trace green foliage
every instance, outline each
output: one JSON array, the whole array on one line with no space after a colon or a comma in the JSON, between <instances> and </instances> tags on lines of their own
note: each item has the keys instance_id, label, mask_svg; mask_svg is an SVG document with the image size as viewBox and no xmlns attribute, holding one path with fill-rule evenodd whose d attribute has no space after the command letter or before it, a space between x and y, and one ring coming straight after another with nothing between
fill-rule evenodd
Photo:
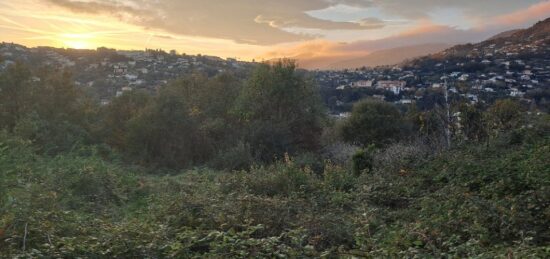
<instances>
[{"instance_id":1,"label":"green foliage","mask_svg":"<svg viewBox=\"0 0 550 259\"><path fill-rule=\"evenodd\" d=\"M353 155L352 159L353 167L353 171L356 176L360 175L364 172L368 172L372 170L373 168L373 158L374 146L371 145L371 146L366 149L364 149L360 150Z\"/></svg>"},{"instance_id":2,"label":"green foliage","mask_svg":"<svg viewBox=\"0 0 550 259\"><path fill-rule=\"evenodd\" d=\"M217 169L238 170L244 170L248 168L255 163L252 153L250 145L243 142L239 142L236 146L223 150L216 154L214 158L207 163L213 168Z\"/></svg>"},{"instance_id":3,"label":"green foliage","mask_svg":"<svg viewBox=\"0 0 550 259\"><path fill-rule=\"evenodd\" d=\"M18 119L22 117L25 113L29 111L32 104L32 100L31 98L33 91L33 86L31 82L31 73L27 67L20 63L16 63L15 65L9 66L5 72L0 75L0 124L2 128L7 129L11 131L17 122Z\"/></svg>"},{"instance_id":4,"label":"green foliage","mask_svg":"<svg viewBox=\"0 0 550 259\"><path fill-rule=\"evenodd\" d=\"M483 119L483 113L478 108L467 104L463 104L459 106L460 116L460 123L462 126L462 130L465 137L469 140L479 141L484 139L487 134Z\"/></svg>"},{"instance_id":5,"label":"green foliage","mask_svg":"<svg viewBox=\"0 0 550 259\"><path fill-rule=\"evenodd\" d=\"M272 161L276 158L281 158L284 153L296 154L300 151L314 151L318 149L321 135L324 112L321 105L319 93L312 81L306 77L301 71L297 70L295 62L283 60L271 64L264 64L260 65L245 84L241 92L233 112L237 115L247 131L246 138L250 144L255 157L263 161Z\"/></svg>"},{"instance_id":6,"label":"green foliage","mask_svg":"<svg viewBox=\"0 0 550 259\"><path fill-rule=\"evenodd\" d=\"M32 74L23 64L17 64L9 67L7 71L0 76L0 116L1 128L13 132L19 136L32 141L43 152L49 154L56 154L67 151L84 142L90 142L89 134L91 119L94 114L94 107L83 93L73 85L70 74L65 72L49 71Z\"/></svg>"},{"instance_id":7,"label":"green foliage","mask_svg":"<svg viewBox=\"0 0 550 259\"><path fill-rule=\"evenodd\" d=\"M443 136L445 128L446 115L442 108L436 106L433 110L417 113L419 114L414 114L413 123L416 127L416 131L422 136L433 138L438 138Z\"/></svg>"},{"instance_id":8,"label":"green foliage","mask_svg":"<svg viewBox=\"0 0 550 259\"><path fill-rule=\"evenodd\" d=\"M529 144L514 150L508 150L502 147L487 149L482 146L470 145L455 151L446 153L424 165L405 170L398 170L388 175L387 171L368 175L367 181L371 183L372 192L366 193L366 198L379 206L371 207L366 217L374 223L359 236L360 243L371 256L387 256L398 253L403 256L451 255L461 257L479 256L490 257L497 255L514 254L516 250L527 250L544 257L545 249L538 249L549 241L548 222L544 223L549 208L545 197L549 197L548 188L550 174L547 151L549 147L548 139L539 139L539 143L533 146Z\"/></svg>"},{"instance_id":9,"label":"green foliage","mask_svg":"<svg viewBox=\"0 0 550 259\"><path fill-rule=\"evenodd\" d=\"M148 93L141 91L133 91L125 93L121 96L113 100L108 106L104 107L101 113L101 119L99 132L97 134L108 144L112 147L121 150L125 150L129 144L128 135L130 128L129 121L139 115L150 102L151 97Z\"/></svg>"},{"instance_id":10,"label":"green foliage","mask_svg":"<svg viewBox=\"0 0 550 259\"><path fill-rule=\"evenodd\" d=\"M128 143L128 152L134 160L146 165L151 165L170 168L181 168L193 165L197 163L206 161L206 152L202 141L204 137L199 130L198 124L194 117L190 114L189 108L179 93L173 89L167 88L161 92L156 101L147 107L136 117L129 122Z\"/></svg>"},{"instance_id":11,"label":"green foliage","mask_svg":"<svg viewBox=\"0 0 550 259\"><path fill-rule=\"evenodd\" d=\"M415 163L405 162L407 155L398 155L395 150L412 154L420 147L401 146L374 153L372 172L357 177L349 169L327 163L320 174L314 173L308 165L286 156L285 161L271 165L253 167L246 171L222 172L208 170L188 171L172 176L147 176L140 169L103 161L98 150L78 151L51 158L35 154L32 143L1 133L0 142L0 256L5 257L197 257L256 257L260 258L341 256L386 257L474 257L490 258L510 256L543 257L548 254L549 227L547 218L550 212L548 204L550 177L548 158L550 144L547 136L532 134L538 141L517 143L514 149L493 145L488 147L470 144ZM379 165L381 161L391 163L390 158L395 156L397 167Z\"/></svg>"},{"instance_id":12,"label":"green foliage","mask_svg":"<svg viewBox=\"0 0 550 259\"><path fill-rule=\"evenodd\" d=\"M393 141L403 138L404 131L406 127L405 123L400 112L394 105L380 101L364 100L354 105L353 111L351 116L342 129L343 138L348 142L365 147L372 145L382 147Z\"/></svg>"},{"instance_id":13,"label":"green foliage","mask_svg":"<svg viewBox=\"0 0 550 259\"><path fill-rule=\"evenodd\" d=\"M520 105L516 102L509 99L503 100L497 100L487 111L485 115L488 130L490 131L492 136L498 136L502 132L511 130L517 128L521 123L521 109Z\"/></svg>"},{"instance_id":14,"label":"green foliage","mask_svg":"<svg viewBox=\"0 0 550 259\"><path fill-rule=\"evenodd\" d=\"M34 145L39 148L39 151L48 154L56 154L73 149L79 146L84 142L90 139L89 132L77 125L64 120L62 121L54 121L43 118L37 112L31 112L17 122L13 130L15 135L25 139L31 140Z\"/></svg>"},{"instance_id":15,"label":"green foliage","mask_svg":"<svg viewBox=\"0 0 550 259\"><path fill-rule=\"evenodd\" d=\"M386 103L367 101L359 103L343 128L344 136L348 141L367 148L353 155L353 165L345 166L354 149L341 143L336 130L327 129L321 142L323 114L314 85L290 62L283 61L271 65L263 64L244 85L228 74L210 78L197 74L173 82L153 97L140 92L126 94L100 109L74 85L67 73L42 73L39 81L23 67L16 65L0 76L0 225L0 257L13 258L275 258L361 257L452 258L470 257L489 258L519 257L544 258L550 254L550 203L550 157L549 120L547 114L523 114L515 102L499 101L485 113L471 106L461 107L463 130L470 140L446 150L437 149L429 138L439 136L442 128L439 112L408 113L420 139L408 139L408 124L395 106ZM318 153L322 142L342 162L334 164ZM478 142L489 129L492 135L483 146Z\"/></svg>"}]
</instances>

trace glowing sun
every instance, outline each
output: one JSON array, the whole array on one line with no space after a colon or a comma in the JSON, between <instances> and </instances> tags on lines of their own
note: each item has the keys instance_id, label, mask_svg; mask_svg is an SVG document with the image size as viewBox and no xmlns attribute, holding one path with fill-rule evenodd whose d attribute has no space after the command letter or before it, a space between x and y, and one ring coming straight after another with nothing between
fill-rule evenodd
<instances>
[{"instance_id":1,"label":"glowing sun","mask_svg":"<svg viewBox=\"0 0 550 259\"><path fill-rule=\"evenodd\" d=\"M64 46L69 48L80 49L89 49L94 47L92 45L93 35L89 34L72 33L70 34L64 34L60 35L61 41Z\"/></svg>"}]
</instances>

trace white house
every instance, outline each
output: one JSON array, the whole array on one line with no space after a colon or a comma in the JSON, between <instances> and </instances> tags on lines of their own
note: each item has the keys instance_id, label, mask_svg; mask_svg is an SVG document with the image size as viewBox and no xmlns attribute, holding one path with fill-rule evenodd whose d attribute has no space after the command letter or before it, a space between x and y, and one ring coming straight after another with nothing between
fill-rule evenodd
<instances>
[{"instance_id":1,"label":"white house","mask_svg":"<svg viewBox=\"0 0 550 259\"><path fill-rule=\"evenodd\" d=\"M367 80L362 80L354 82L351 85L352 88L369 88L373 86L373 81Z\"/></svg>"},{"instance_id":2,"label":"white house","mask_svg":"<svg viewBox=\"0 0 550 259\"><path fill-rule=\"evenodd\" d=\"M395 94L399 94L403 90L406 85L406 82L404 81L379 81L377 84L377 88L386 90L391 91Z\"/></svg>"}]
</instances>

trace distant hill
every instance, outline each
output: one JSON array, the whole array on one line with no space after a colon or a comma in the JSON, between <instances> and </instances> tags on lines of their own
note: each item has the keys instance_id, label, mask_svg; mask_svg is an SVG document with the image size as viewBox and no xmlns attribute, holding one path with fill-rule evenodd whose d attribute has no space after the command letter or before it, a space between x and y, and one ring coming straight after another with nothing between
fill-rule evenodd
<instances>
[{"instance_id":1,"label":"distant hill","mask_svg":"<svg viewBox=\"0 0 550 259\"><path fill-rule=\"evenodd\" d=\"M522 41L529 40L537 40L544 39L548 40L550 37L550 18L546 18L548 19L539 22L530 28L523 30L521 30L511 35L510 38L514 38L517 40L524 40Z\"/></svg>"},{"instance_id":2,"label":"distant hill","mask_svg":"<svg viewBox=\"0 0 550 259\"><path fill-rule=\"evenodd\" d=\"M366 67L372 67L390 65L398 64L406 60L439 52L453 46L449 44L421 44L423 45L418 45L395 48L377 51L362 57L351 59L330 64L327 68L334 69L357 68L365 66Z\"/></svg>"},{"instance_id":3,"label":"distant hill","mask_svg":"<svg viewBox=\"0 0 550 259\"><path fill-rule=\"evenodd\" d=\"M522 31L522 29L515 29L517 30L512 30L503 32L493 36L487 40L495 40L505 38L507 38L518 32Z\"/></svg>"},{"instance_id":4,"label":"distant hill","mask_svg":"<svg viewBox=\"0 0 550 259\"><path fill-rule=\"evenodd\" d=\"M419 63L432 63L433 60L439 62L455 58L484 59L494 60L501 59L510 60L519 57L535 57L544 58L550 54L550 50L548 47L550 44L550 17L535 24L531 28L503 32L492 37L485 41L473 44L467 44L457 45L441 52L418 58L403 63L402 66L409 66L422 65Z\"/></svg>"}]
</instances>

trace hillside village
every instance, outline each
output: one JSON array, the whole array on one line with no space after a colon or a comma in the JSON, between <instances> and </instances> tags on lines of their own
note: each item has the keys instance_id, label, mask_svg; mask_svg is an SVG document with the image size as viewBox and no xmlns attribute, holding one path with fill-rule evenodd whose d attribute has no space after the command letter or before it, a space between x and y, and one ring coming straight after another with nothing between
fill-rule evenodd
<instances>
[{"instance_id":1,"label":"hillside village","mask_svg":"<svg viewBox=\"0 0 550 259\"><path fill-rule=\"evenodd\" d=\"M321 88L323 97L332 114L342 117L348 116L353 104L361 99L369 97L406 105L416 104L420 109L430 109L437 104L442 104L444 89L448 91L451 100L459 100L473 103L490 103L499 98L517 98L533 107L544 110L550 110L550 34L546 32L550 26L550 20L545 20L526 30L520 30L505 36L498 36L477 44L459 45L437 54L416 59L393 66L344 70L322 70L310 71ZM113 98L121 95L125 92L140 89L154 92L171 80L193 72L201 72L211 76L224 72L229 72L241 76L251 72L256 63L201 55L193 56L160 50L126 51L103 48L92 50L60 49L48 47L27 48L20 45L3 42L0 46L0 71L16 61L27 63L37 68L66 69L72 73L76 85L84 87L97 96L102 104L108 104Z\"/></svg>"},{"instance_id":2,"label":"hillside village","mask_svg":"<svg viewBox=\"0 0 550 259\"><path fill-rule=\"evenodd\" d=\"M493 39L477 44L460 45L438 54L416 59L393 67L363 68L353 70L333 71L314 71L323 90L325 98L331 108L342 116L346 116L354 102L368 96L402 104L419 103L421 108L429 108L442 99L442 92L446 85L452 99L468 101L472 103L489 103L498 98L517 98L538 108L548 110L550 99L550 34L545 33L550 24L550 20L539 23L529 30L519 31L507 37Z\"/></svg>"},{"instance_id":3,"label":"hillside village","mask_svg":"<svg viewBox=\"0 0 550 259\"><path fill-rule=\"evenodd\" d=\"M47 47L27 48L18 44L6 43L0 43L0 71L19 61L30 65L34 68L59 69L71 71L76 85L87 89L98 97L102 104L108 104L112 98L122 95L123 92L141 89L154 92L171 80L196 71L212 76L226 71L238 74L247 73L253 63L247 62L242 62L232 58L224 59L218 57L197 55L193 56L182 54L178 54L174 51L167 52L160 50L126 51L103 48L92 50L63 49Z\"/></svg>"}]
</instances>

